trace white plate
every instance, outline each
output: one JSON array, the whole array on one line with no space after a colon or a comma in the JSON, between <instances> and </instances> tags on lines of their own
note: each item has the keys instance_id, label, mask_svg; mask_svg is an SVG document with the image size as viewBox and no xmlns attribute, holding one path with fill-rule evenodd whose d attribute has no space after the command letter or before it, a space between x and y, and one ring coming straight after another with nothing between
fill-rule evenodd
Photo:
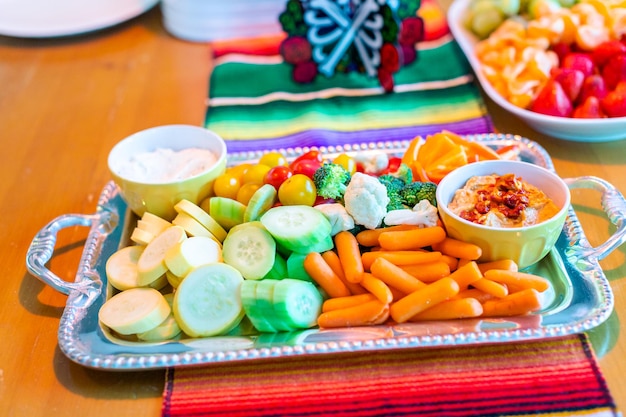
<instances>
[{"instance_id":1,"label":"white plate","mask_svg":"<svg viewBox=\"0 0 626 417\"><path fill-rule=\"evenodd\" d=\"M84 33L108 27L130 19L148 10L157 4L159 0L0 0L0 34L15 37L38 38L66 36Z\"/></svg>"},{"instance_id":2,"label":"white plate","mask_svg":"<svg viewBox=\"0 0 626 417\"><path fill-rule=\"evenodd\" d=\"M464 17L467 16L467 11L470 0L454 0L448 11L448 23L451 31L470 63L484 91L495 103L514 115L538 131L557 138L573 141L584 142L602 142L626 139L626 117L595 119L579 119L548 116L526 110L513 105L503 98L490 84L484 76L481 70L481 65L474 53L475 46L478 40L464 25Z\"/></svg>"}]
</instances>

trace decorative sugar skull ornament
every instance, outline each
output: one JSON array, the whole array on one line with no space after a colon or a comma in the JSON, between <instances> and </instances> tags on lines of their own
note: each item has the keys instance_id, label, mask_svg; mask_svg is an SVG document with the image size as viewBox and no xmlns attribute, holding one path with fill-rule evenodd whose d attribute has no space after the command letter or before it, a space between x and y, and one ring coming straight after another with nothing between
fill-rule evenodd
<instances>
[{"instance_id":1,"label":"decorative sugar skull ornament","mask_svg":"<svg viewBox=\"0 0 626 417\"><path fill-rule=\"evenodd\" d=\"M285 11L278 17L287 36L281 45L281 54L286 62L293 65L293 79L299 83L309 83L314 81L318 75L330 78L336 74L355 71L377 79L386 92L393 92L394 85L393 74L401 68L417 59L416 43L424 38L424 24L422 18L416 15L420 5L420 0L288 0Z\"/></svg>"}]
</instances>

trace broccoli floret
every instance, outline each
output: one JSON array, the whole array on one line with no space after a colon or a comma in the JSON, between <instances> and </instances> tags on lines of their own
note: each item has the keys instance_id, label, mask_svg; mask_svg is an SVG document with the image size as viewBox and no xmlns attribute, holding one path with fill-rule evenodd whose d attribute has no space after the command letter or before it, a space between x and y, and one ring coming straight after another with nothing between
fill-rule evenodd
<instances>
[{"instance_id":1,"label":"broccoli floret","mask_svg":"<svg viewBox=\"0 0 626 417\"><path fill-rule=\"evenodd\" d=\"M391 174L385 174L378 177L379 182L381 182L385 187L390 201L387 206L387 211L389 211L404 208L403 200L401 196L401 191L405 188L406 184L404 180Z\"/></svg>"},{"instance_id":2,"label":"broccoli floret","mask_svg":"<svg viewBox=\"0 0 626 417\"><path fill-rule=\"evenodd\" d=\"M412 208L413 207L423 200L427 200L431 204L436 207L436 184L431 182L412 182L406 184L404 188L400 192L400 196L403 203L407 206Z\"/></svg>"},{"instance_id":3,"label":"broccoli floret","mask_svg":"<svg viewBox=\"0 0 626 417\"><path fill-rule=\"evenodd\" d=\"M401 163L396 171L392 172L389 172L388 175L391 175L403 180L406 183L411 183L413 180L413 173L411 169L407 164L403 163Z\"/></svg>"},{"instance_id":4,"label":"broccoli floret","mask_svg":"<svg viewBox=\"0 0 626 417\"><path fill-rule=\"evenodd\" d=\"M324 198L339 200L343 199L347 186L351 178L350 172L348 171L341 165L330 162L329 161L316 170L312 178L317 190L318 195Z\"/></svg>"}]
</instances>

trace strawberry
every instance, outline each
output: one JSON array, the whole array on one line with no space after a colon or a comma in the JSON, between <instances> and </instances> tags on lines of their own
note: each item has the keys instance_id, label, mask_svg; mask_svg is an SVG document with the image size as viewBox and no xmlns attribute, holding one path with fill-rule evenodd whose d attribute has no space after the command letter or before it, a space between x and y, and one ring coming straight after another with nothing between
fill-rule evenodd
<instances>
[{"instance_id":1,"label":"strawberry","mask_svg":"<svg viewBox=\"0 0 626 417\"><path fill-rule=\"evenodd\" d=\"M559 83L572 102L578 97L585 79L585 75L580 70L569 68L554 68L551 74L552 78Z\"/></svg>"},{"instance_id":2,"label":"strawberry","mask_svg":"<svg viewBox=\"0 0 626 417\"><path fill-rule=\"evenodd\" d=\"M609 92L600 102L603 110L610 117L626 117L626 81L623 81L618 84L614 90Z\"/></svg>"},{"instance_id":3,"label":"strawberry","mask_svg":"<svg viewBox=\"0 0 626 417\"><path fill-rule=\"evenodd\" d=\"M616 55L626 54L626 44L623 43L617 40L609 40L602 43L592 51L592 59L596 65L600 68L604 66L609 59Z\"/></svg>"},{"instance_id":4,"label":"strawberry","mask_svg":"<svg viewBox=\"0 0 626 417\"><path fill-rule=\"evenodd\" d=\"M560 67L564 68L568 68L577 69L583 72L584 76L588 76L594 73L596 69L594 62L591 57L591 53L579 52L573 52L566 54L562 61Z\"/></svg>"},{"instance_id":5,"label":"strawberry","mask_svg":"<svg viewBox=\"0 0 626 417\"><path fill-rule=\"evenodd\" d=\"M572 114L572 118L599 118L606 117L601 107L600 101L597 97L593 96L589 96L584 102L575 108Z\"/></svg>"},{"instance_id":6,"label":"strawberry","mask_svg":"<svg viewBox=\"0 0 626 417\"><path fill-rule=\"evenodd\" d=\"M602 69L602 75L605 81L607 88L610 90L614 89L621 80L626 80L626 54L620 54L612 57L608 60Z\"/></svg>"},{"instance_id":7,"label":"strawberry","mask_svg":"<svg viewBox=\"0 0 626 417\"><path fill-rule=\"evenodd\" d=\"M570 117L573 110L572 103L560 84L553 79L549 79L539 92L531 106L530 110L538 113L555 116L564 117Z\"/></svg>"},{"instance_id":8,"label":"strawberry","mask_svg":"<svg viewBox=\"0 0 626 417\"><path fill-rule=\"evenodd\" d=\"M555 44L554 44L551 49L555 52L558 57L560 63L561 62L562 62L566 55L572 52L570 44L569 44L565 42L559 42Z\"/></svg>"},{"instance_id":9,"label":"strawberry","mask_svg":"<svg viewBox=\"0 0 626 417\"><path fill-rule=\"evenodd\" d=\"M607 88L604 79L601 75L597 74L593 74L585 78L578 97L576 101L578 103L583 103L588 97L593 96L601 100L608 93Z\"/></svg>"}]
</instances>

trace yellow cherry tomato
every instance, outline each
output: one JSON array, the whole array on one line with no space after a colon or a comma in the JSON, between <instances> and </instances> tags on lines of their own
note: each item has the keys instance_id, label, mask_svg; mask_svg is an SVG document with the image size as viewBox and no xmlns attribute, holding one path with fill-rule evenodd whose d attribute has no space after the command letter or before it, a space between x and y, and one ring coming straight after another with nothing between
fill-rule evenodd
<instances>
[{"instance_id":1,"label":"yellow cherry tomato","mask_svg":"<svg viewBox=\"0 0 626 417\"><path fill-rule=\"evenodd\" d=\"M357 168L357 166L356 162L354 158L344 153L342 153L335 158L333 159L333 163L338 164L342 166L352 175L356 172Z\"/></svg>"},{"instance_id":2,"label":"yellow cherry tomato","mask_svg":"<svg viewBox=\"0 0 626 417\"><path fill-rule=\"evenodd\" d=\"M228 173L238 178L239 182L243 182L243 177L244 175L247 171L253 164L249 163L245 163L241 164L230 167L227 168L226 173Z\"/></svg>"},{"instance_id":3,"label":"yellow cherry tomato","mask_svg":"<svg viewBox=\"0 0 626 417\"><path fill-rule=\"evenodd\" d=\"M303 174L295 174L282 183L278 191L278 199L282 205L302 205L313 206L317 197L317 190L311 178Z\"/></svg>"},{"instance_id":4,"label":"yellow cherry tomato","mask_svg":"<svg viewBox=\"0 0 626 417\"><path fill-rule=\"evenodd\" d=\"M271 169L269 166L261 164L253 164L244 174L242 180L242 184L249 183L263 183L266 173Z\"/></svg>"},{"instance_id":5,"label":"yellow cherry tomato","mask_svg":"<svg viewBox=\"0 0 626 417\"><path fill-rule=\"evenodd\" d=\"M248 204L253 194L260 188L262 184L258 183L244 183L240 188L236 196L236 200L246 205Z\"/></svg>"},{"instance_id":6,"label":"yellow cherry tomato","mask_svg":"<svg viewBox=\"0 0 626 417\"><path fill-rule=\"evenodd\" d=\"M259 163L270 167L281 166L287 166L288 162L284 155L279 152L270 152L265 154L259 159Z\"/></svg>"},{"instance_id":7,"label":"yellow cherry tomato","mask_svg":"<svg viewBox=\"0 0 626 417\"><path fill-rule=\"evenodd\" d=\"M241 183L238 177L229 172L225 172L225 173L217 177L214 182L213 187L213 194L216 196L229 198L236 199L239 190L241 186Z\"/></svg>"}]
</instances>

